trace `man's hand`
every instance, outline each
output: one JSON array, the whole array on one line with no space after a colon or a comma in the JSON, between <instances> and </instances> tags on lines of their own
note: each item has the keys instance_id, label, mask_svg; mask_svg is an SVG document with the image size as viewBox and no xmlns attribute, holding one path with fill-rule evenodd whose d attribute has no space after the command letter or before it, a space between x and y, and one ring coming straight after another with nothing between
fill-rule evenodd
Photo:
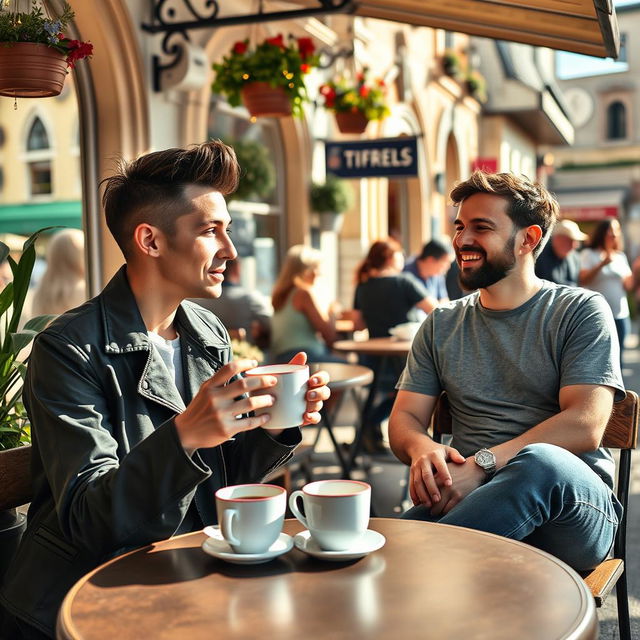
<instances>
[{"instance_id":1,"label":"man's hand","mask_svg":"<svg viewBox=\"0 0 640 640\"><path fill-rule=\"evenodd\" d=\"M258 365L254 360L240 359L231 362L224 366L213 376L203 384L184 412L175 418L176 428L183 447L188 450L216 446L229 439L239 432L262 426L270 419L268 415L239 418L236 417L272 405L275 397L268 394L245 397L240 397L245 394L275 386L277 378L269 375L244 377L229 383L233 377Z\"/></svg>"},{"instance_id":2,"label":"man's hand","mask_svg":"<svg viewBox=\"0 0 640 640\"><path fill-rule=\"evenodd\" d=\"M327 400L330 396L330 389L326 386L329 381L329 376L327 372L322 371L318 371L310 377L307 385L308 389L306 396L307 404L304 416L304 424L318 424L321 418L320 411L323 405L323 401ZM290 360L289 364L305 365L307 361L307 355L303 352L299 352Z\"/></svg>"},{"instance_id":3,"label":"man's hand","mask_svg":"<svg viewBox=\"0 0 640 640\"><path fill-rule=\"evenodd\" d=\"M485 473L475 462L474 457L470 457L462 464L458 464L451 462L447 465L449 476L451 480L449 485L442 486L438 476L435 478L436 482L441 489L441 499L433 502L430 512L432 516L439 516L447 513L471 492L483 484L485 477Z\"/></svg>"},{"instance_id":4,"label":"man's hand","mask_svg":"<svg viewBox=\"0 0 640 640\"><path fill-rule=\"evenodd\" d=\"M452 485L451 468L465 463L465 459L455 448L432 442L427 447L423 447L422 451L411 456L410 477L409 485L410 495L414 505L421 504L429 507L441 501L441 491Z\"/></svg>"}]
</instances>

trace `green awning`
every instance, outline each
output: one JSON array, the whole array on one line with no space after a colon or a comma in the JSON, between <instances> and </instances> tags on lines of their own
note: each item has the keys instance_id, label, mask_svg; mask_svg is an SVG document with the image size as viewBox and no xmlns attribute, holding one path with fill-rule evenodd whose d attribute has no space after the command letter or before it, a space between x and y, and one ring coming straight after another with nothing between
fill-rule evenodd
<instances>
[{"instance_id":1,"label":"green awning","mask_svg":"<svg viewBox=\"0 0 640 640\"><path fill-rule=\"evenodd\" d=\"M57 201L55 202L0 205L0 233L11 233L23 235L28 235L44 227L53 226L61 226L82 229L82 201Z\"/></svg>"}]
</instances>

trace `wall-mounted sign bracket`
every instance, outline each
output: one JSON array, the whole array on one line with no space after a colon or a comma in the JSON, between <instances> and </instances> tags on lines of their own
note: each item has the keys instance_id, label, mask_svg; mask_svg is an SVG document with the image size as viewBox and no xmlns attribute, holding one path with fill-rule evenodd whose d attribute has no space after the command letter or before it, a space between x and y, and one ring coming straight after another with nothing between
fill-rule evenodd
<instances>
[{"instance_id":1,"label":"wall-mounted sign bracket","mask_svg":"<svg viewBox=\"0 0 640 640\"><path fill-rule=\"evenodd\" d=\"M162 53L171 58L165 64L159 55L152 55L153 89L161 92L161 77L163 72L177 66L181 61L185 48L184 43L189 43L189 32L194 29L212 28L295 19L332 13L348 13L355 11L354 0L316 0L318 6L297 9L273 11L264 11L261 1L258 13L232 15L219 18L221 0L152 0L151 19L146 23L141 24L142 29L151 34L165 34L162 43Z\"/></svg>"}]
</instances>

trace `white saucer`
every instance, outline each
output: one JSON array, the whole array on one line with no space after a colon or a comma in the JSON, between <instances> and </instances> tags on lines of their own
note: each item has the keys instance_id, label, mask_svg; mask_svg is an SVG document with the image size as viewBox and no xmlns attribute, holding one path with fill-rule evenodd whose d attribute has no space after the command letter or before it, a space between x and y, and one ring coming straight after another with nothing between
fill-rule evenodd
<instances>
[{"instance_id":1,"label":"white saucer","mask_svg":"<svg viewBox=\"0 0 640 640\"><path fill-rule=\"evenodd\" d=\"M202 547L203 551L212 556L234 564L258 564L267 562L291 550L293 546L293 541L292 537L282 532L279 537L269 548L266 552L254 554L246 554L236 553L224 539L220 531L217 527L208 526L204 528L204 533L209 537L203 542Z\"/></svg>"},{"instance_id":2,"label":"white saucer","mask_svg":"<svg viewBox=\"0 0 640 640\"><path fill-rule=\"evenodd\" d=\"M385 544L386 540L384 536L378 532L373 530L367 530L357 544L347 550L337 551L329 551L321 549L311 536L309 530L304 530L294 537L293 542L298 549L314 557L325 560L334 561L348 561L363 557L374 551L378 550Z\"/></svg>"}]
</instances>

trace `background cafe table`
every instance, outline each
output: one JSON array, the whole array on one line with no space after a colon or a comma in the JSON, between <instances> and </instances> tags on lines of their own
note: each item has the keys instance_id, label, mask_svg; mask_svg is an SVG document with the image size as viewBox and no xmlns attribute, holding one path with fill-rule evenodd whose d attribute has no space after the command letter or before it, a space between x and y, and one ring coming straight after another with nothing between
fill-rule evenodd
<instances>
[{"instance_id":1,"label":"background cafe table","mask_svg":"<svg viewBox=\"0 0 640 640\"><path fill-rule=\"evenodd\" d=\"M138 639L195 640L218 638L245 640L264 638L319 640L413 638L436 640L483 639L572 640L597 638L597 623L593 598L580 577L562 562L530 546L493 535L445 525L395 519L372 519L369 527L382 533L388 541L382 549L358 560L344 563L324 562L310 557L296 549L264 565L233 565L206 555L200 547L205 537L201 531L160 542L112 560L81 579L68 594L59 612L57 636L60 640ZM296 520L286 520L284 530L291 535L303 529Z\"/></svg>"},{"instance_id":2,"label":"background cafe table","mask_svg":"<svg viewBox=\"0 0 640 640\"><path fill-rule=\"evenodd\" d=\"M382 376L387 368L392 364L391 359L398 356L406 358L411 348L412 340L401 340L394 337L382 337L363 340L340 340L333 343L332 348L336 351L348 353L355 353L361 355L378 356L377 360L373 366L374 378L362 410L360 427L357 432L355 440L351 450L349 460L346 466L347 475L349 475L355 461L361 450L365 430L370 428L369 418Z\"/></svg>"}]
</instances>

